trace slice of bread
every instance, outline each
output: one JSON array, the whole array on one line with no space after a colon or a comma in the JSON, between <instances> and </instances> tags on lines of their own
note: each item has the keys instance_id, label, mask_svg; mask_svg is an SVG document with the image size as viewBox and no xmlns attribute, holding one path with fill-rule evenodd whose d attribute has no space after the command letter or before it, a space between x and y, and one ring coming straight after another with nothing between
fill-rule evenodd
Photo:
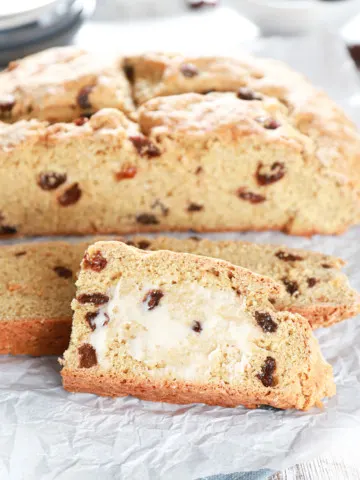
<instances>
[{"instance_id":1,"label":"slice of bread","mask_svg":"<svg viewBox=\"0 0 360 480\"><path fill-rule=\"evenodd\" d=\"M331 366L324 361L317 342L306 319L297 314L276 311L270 300L280 294L280 287L269 278L263 277L224 261L195 255L165 251L148 252L114 241L96 243L89 247L82 262L78 280L76 297L73 301L74 316L70 346L64 355L62 375L65 389L75 392L88 392L109 396L134 395L142 399L178 403L191 403L195 402L232 407L242 404L252 409L263 403L279 408L307 409L321 403L321 399L335 393Z\"/></svg>"},{"instance_id":2,"label":"slice of bread","mask_svg":"<svg viewBox=\"0 0 360 480\"><path fill-rule=\"evenodd\" d=\"M274 306L279 310L287 310L299 313L308 319L313 328L327 327L342 320L360 314L360 294L352 289L346 276L341 270L345 262L339 258L307 250L291 248L279 245L261 244L239 241L213 241L196 237L185 239L178 239L170 237L158 237L154 239L135 237L133 242L136 246L154 250L162 249L181 252L185 252L219 258L248 269L256 273L270 277L282 286L281 295L274 299Z\"/></svg>"},{"instance_id":3,"label":"slice of bread","mask_svg":"<svg viewBox=\"0 0 360 480\"><path fill-rule=\"evenodd\" d=\"M83 241L75 243L53 241L44 243L24 243L0 248L0 354L61 355L68 346L71 328L71 312L70 303L75 294L74 281L84 252L92 241ZM309 320L313 328L330 325L360 313L360 301L358 293L350 287L347 277L341 272L342 260L315 252L293 249L276 245L260 245L238 241L217 241L201 240L196 238L178 239L167 237L150 238L146 237L135 237L128 242L142 249L180 251L219 258L249 269L257 273L271 277L279 283L282 292L274 298L275 309L285 309L300 313ZM298 289L290 294L286 289L282 279L288 279L287 286L290 280Z\"/></svg>"}]
</instances>

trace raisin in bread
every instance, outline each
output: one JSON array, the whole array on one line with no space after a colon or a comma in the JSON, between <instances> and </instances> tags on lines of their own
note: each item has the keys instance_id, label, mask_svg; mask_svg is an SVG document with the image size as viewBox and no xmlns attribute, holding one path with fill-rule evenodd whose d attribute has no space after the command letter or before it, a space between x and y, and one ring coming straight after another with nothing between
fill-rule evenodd
<instances>
[{"instance_id":1,"label":"raisin in bread","mask_svg":"<svg viewBox=\"0 0 360 480\"><path fill-rule=\"evenodd\" d=\"M94 241L76 243L56 242L21 244L10 246L1 246L0 251L0 354L58 355L63 353L68 345L71 327L71 312L70 303L75 294L74 281L86 248ZM341 272L342 260L317 253L271 245L259 245L237 241L215 241L161 237L155 238L137 237L128 242L141 249L158 250L164 249L219 258L261 274L271 277L278 283L281 291L274 299L274 307L300 313L309 320L313 328L327 326L360 313L360 302L358 293L351 289L347 277ZM287 278L287 287L283 283Z\"/></svg>"},{"instance_id":2,"label":"raisin in bread","mask_svg":"<svg viewBox=\"0 0 360 480\"><path fill-rule=\"evenodd\" d=\"M21 60L11 62L6 70L0 74L0 119L12 122L22 119L35 118L52 122L71 121L82 115L88 115L104 107L119 108L130 115L134 108L129 85L122 68L120 59L105 53L99 56L76 47L57 47L27 57Z\"/></svg>"},{"instance_id":3,"label":"raisin in bread","mask_svg":"<svg viewBox=\"0 0 360 480\"><path fill-rule=\"evenodd\" d=\"M242 404L251 408L263 403L280 408L307 409L320 403L322 398L333 395L335 391L331 367L322 358L318 344L306 319L297 314L276 311L269 300L280 293L279 286L270 279L217 259L167 251L146 252L119 242L99 242L89 247L82 263L77 285L76 297L73 302L74 316L70 345L64 356L62 375L65 389L75 392L87 392L111 396L134 395L142 399L178 403L190 403L197 402L232 407Z\"/></svg>"},{"instance_id":4,"label":"raisin in bread","mask_svg":"<svg viewBox=\"0 0 360 480\"><path fill-rule=\"evenodd\" d=\"M152 99L139 109L139 123L133 122L116 109L102 109L84 124L47 124L38 120L20 121L13 124L0 124L0 235L123 233L172 230L185 231L191 228L199 231L280 230L299 235L310 235L316 233L338 233L360 220L359 184L355 181L359 164L351 170L348 154L342 154L338 162L325 165L317 158L317 142L294 127L283 104L269 97L253 102L242 100L232 93L212 93L207 95L189 94ZM345 143L343 151L360 147L358 139Z\"/></svg>"}]
</instances>

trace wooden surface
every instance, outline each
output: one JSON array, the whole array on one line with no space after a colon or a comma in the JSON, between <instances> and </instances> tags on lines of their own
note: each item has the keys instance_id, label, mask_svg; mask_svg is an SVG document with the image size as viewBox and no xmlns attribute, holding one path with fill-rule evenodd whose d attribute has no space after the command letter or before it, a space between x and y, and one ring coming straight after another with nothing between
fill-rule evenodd
<instances>
[{"instance_id":1,"label":"wooden surface","mask_svg":"<svg viewBox=\"0 0 360 480\"><path fill-rule=\"evenodd\" d=\"M165 16L174 16L184 13L189 10L186 6L184 0L98 0L97 7L92 20L99 21L121 21L133 19L144 19L157 18ZM271 477L271 480L360 480L360 470L339 458L324 456L312 462L294 466L282 472L277 473ZM223 0L222 5L232 6L235 2Z\"/></svg>"}]
</instances>

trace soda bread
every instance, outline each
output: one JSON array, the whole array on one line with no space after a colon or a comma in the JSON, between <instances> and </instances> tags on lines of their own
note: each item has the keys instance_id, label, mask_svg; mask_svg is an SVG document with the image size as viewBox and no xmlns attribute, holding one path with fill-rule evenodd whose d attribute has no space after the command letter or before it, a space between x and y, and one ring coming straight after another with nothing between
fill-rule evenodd
<instances>
[{"instance_id":1,"label":"soda bread","mask_svg":"<svg viewBox=\"0 0 360 480\"><path fill-rule=\"evenodd\" d=\"M95 60L93 55L72 48L46 51L9 66L8 71L0 74L0 97L16 96L16 101L0 102L4 122L0 124L0 235L124 233L172 230L224 231L273 229L299 235L340 233L360 221L360 139L355 127L323 92L316 89L301 76L282 64L262 59L187 58L180 56L148 55L127 59L120 70L121 58L109 66L106 59ZM130 82L136 104L141 104L136 113L131 112ZM44 119L52 121L75 119L73 123L46 123ZM78 93L88 85L93 86L84 97ZM98 110L89 120L85 117L76 118L81 112L86 116ZM24 105L32 105L29 113L23 113ZM75 103L80 97L82 106Z\"/></svg>"},{"instance_id":2,"label":"soda bread","mask_svg":"<svg viewBox=\"0 0 360 480\"><path fill-rule=\"evenodd\" d=\"M54 242L23 244L0 247L0 354L61 355L68 345L71 328L71 312L70 303L75 294L74 281L86 248L94 241L84 241L75 243ZM271 277L279 284L279 293L272 300L277 310L287 310L300 313L308 319L313 328L328 326L344 319L360 313L360 301L358 293L351 289L347 278L341 271L343 262L339 259L317 253L274 245L260 245L238 241L213 241L196 239L178 239L167 237L148 238L144 237L134 237L129 243L141 249L156 250L162 249L190 253L223 259L257 273Z\"/></svg>"},{"instance_id":3,"label":"soda bread","mask_svg":"<svg viewBox=\"0 0 360 480\"><path fill-rule=\"evenodd\" d=\"M322 398L335 394L331 367L322 358L318 344L306 319L297 314L276 311L269 299L278 296L280 287L270 279L220 260L188 254L165 251L148 252L117 242L99 242L89 247L82 262L78 280L76 296L72 303L74 314L70 345L64 355L62 374L65 389L75 392L87 392L110 396L134 395L142 399L175 403L190 403L197 402L230 407L241 405L251 408L264 404L279 408L307 409L320 403Z\"/></svg>"},{"instance_id":4,"label":"soda bread","mask_svg":"<svg viewBox=\"0 0 360 480\"><path fill-rule=\"evenodd\" d=\"M51 122L73 121L82 115L89 115L104 107L110 107L117 108L129 114L134 110L129 84L123 72L121 59L106 53L97 55L75 47L57 47L28 56L21 60L11 62L6 70L0 74L0 119L9 122L34 118Z\"/></svg>"}]
</instances>

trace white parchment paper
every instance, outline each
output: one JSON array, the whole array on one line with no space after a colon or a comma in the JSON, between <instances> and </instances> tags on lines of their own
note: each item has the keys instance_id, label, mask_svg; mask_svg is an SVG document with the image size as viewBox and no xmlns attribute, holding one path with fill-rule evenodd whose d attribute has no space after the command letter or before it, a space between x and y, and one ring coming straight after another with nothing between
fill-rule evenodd
<instances>
[{"instance_id":1,"label":"white parchment paper","mask_svg":"<svg viewBox=\"0 0 360 480\"><path fill-rule=\"evenodd\" d=\"M0 356L0 479L25 480L137 479L146 480L162 478L176 480L192 479L214 474L265 468L279 469L311 459L325 452L346 453L353 463L359 462L360 415L360 322L358 317L317 333L324 355L333 366L337 385L337 395L325 403L325 410L314 409L306 413L256 410L215 408L202 405L178 406L140 401L134 398L108 399L86 394L70 394L62 390L57 359L52 357L38 358ZM338 39L328 34L316 38L291 40L277 39L258 40L250 46L259 54L281 58L305 73L316 83L324 87L347 111L360 126L360 82L344 47ZM353 286L360 290L360 228L355 228L340 237L314 237L310 239L292 237L277 233L213 234L208 238L234 238L265 243L281 243L291 246L316 250L343 257L348 263L346 270Z\"/></svg>"}]
</instances>

